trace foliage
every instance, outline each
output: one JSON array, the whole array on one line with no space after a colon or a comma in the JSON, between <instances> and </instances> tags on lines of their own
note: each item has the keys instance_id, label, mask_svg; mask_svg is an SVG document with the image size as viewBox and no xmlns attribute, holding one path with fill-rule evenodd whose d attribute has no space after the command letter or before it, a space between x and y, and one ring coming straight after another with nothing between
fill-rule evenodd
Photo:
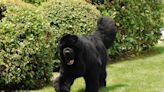
<instances>
[{"instance_id":1,"label":"foliage","mask_svg":"<svg viewBox=\"0 0 164 92\"><path fill-rule=\"evenodd\" d=\"M85 0L86 2L94 4L103 4L104 2L104 0Z\"/></svg>"},{"instance_id":2,"label":"foliage","mask_svg":"<svg viewBox=\"0 0 164 92\"><path fill-rule=\"evenodd\" d=\"M0 21L4 16L4 14L2 14L6 11L6 7L2 4L0 4Z\"/></svg>"},{"instance_id":3,"label":"foliage","mask_svg":"<svg viewBox=\"0 0 164 92\"><path fill-rule=\"evenodd\" d=\"M99 11L101 11L102 15L111 16L112 16L115 21L118 28L118 31L117 38L116 42L110 51L111 55L125 55L130 53L130 55L133 55L133 53L137 53L141 51L150 49L152 47L156 44L160 37L160 33L159 29L162 25L161 17L161 13L162 13L164 8L162 7L164 6L161 1L162 0L109 0L111 1L105 0L107 1L103 4L97 6Z\"/></svg>"},{"instance_id":4,"label":"foliage","mask_svg":"<svg viewBox=\"0 0 164 92\"><path fill-rule=\"evenodd\" d=\"M5 16L0 23L0 89L29 89L38 88L43 86L50 81L50 78L52 74L52 58L54 54L52 51L51 43L53 43L53 35L46 20L43 17L33 10L26 7L31 7L31 5L26 5L22 6L23 2L20 4L12 2L5 2L7 3L3 3L6 7L7 9L5 15L4 13Z\"/></svg>"},{"instance_id":5,"label":"foliage","mask_svg":"<svg viewBox=\"0 0 164 92\"><path fill-rule=\"evenodd\" d=\"M94 6L89 4L82 0L51 0L51 1L44 3L43 4L43 5L38 8L39 10L37 11L41 11L43 15L44 15L46 19L48 19L50 25L55 35L55 39L57 40L58 39L65 33L70 33L78 35L82 35L90 33L95 26L96 26L96 22L98 18L100 15L99 11ZM56 44L55 47L58 45L55 43Z\"/></svg>"},{"instance_id":6,"label":"foliage","mask_svg":"<svg viewBox=\"0 0 164 92\"><path fill-rule=\"evenodd\" d=\"M22 0L28 3L37 4L41 4L43 2L48 1L46 0Z\"/></svg>"}]
</instances>

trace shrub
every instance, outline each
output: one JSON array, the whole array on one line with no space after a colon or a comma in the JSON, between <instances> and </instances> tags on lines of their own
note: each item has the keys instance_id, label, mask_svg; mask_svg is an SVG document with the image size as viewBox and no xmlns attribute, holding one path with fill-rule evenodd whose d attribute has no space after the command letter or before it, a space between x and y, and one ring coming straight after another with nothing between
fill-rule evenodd
<instances>
[{"instance_id":1,"label":"shrub","mask_svg":"<svg viewBox=\"0 0 164 92\"><path fill-rule=\"evenodd\" d=\"M94 4L103 4L104 2L104 0L85 0L86 2Z\"/></svg>"},{"instance_id":2,"label":"shrub","mask_svg":"<svg viewBox=\"0 0 164 92\"><path fill-rule=\"evenodd\" d=\"M48 1L46 0L22 0L28 3L35 4L41 4L43 2Z\"/></svg>"},{"instance_id":3,"label":"shrub","mask_svg":"<svg viewBox=\"0 0 164 92\"><path fill-rule=\"evenodd\" d=\"M28 4L22 5L24 4L23 2L20 4L12 2L8 1L10 2L3 3L7 10L4 14L5 17L3 17L1 22L0 23L0 90L5 89L13 89L11 90L18 89L31 89L43 87L44 85L50 81L50 78L52 74L52 58L54 54L51 49L52 49L51 44L53 41L52 37L53 37L52 31L51 31L47 22L43 17L33 10L26 7L30 7L32 6Z\"/></svg>"},{"instance_id":4,"label":"shrub","mask_svg":"<svg viewBox=\"0 0 164 92\"><path fill-rule=\"evenodd\" d=\"M4 16L4 14L2 14L6 11L6 7L2 4L0 4L0 21Z\"/></svg>"},{"instance_id":5,"label":"shrub","mask_svg":"<svg viewBox=\"0 0 164 92\"><path fill-rule=\"evenodd\" d=\"M70 33L78 35L84 35L91 32L92 31L91 29L95 27L97 19L100 15L99 11L92 5L87 3L83 0L50 0L49 2L43 3L43 6L40 6L38 11L41 11L45 17L47 19L48 19L50 25L55 35L55 39L57 40L58 39L65 33ZM55 44L55 48L57 46L56 42Z\"/></svg>"},{"instance_id":6,"label":"shrub","mask_svg":"<svg viewBox=\"0 0 164 92\"><path fill-rule=\"evenodd\" d=\"M113 49L112 49L109 51L111 55L117 55L115 56L122 55L126 55L130 53L132 53L129 55L133 55L133 53L137 54L138 52L150 49L151 48L157 43L160 37L160 33L159 29L162 25L161 15L163 7L161 0L134 0L109 0L111 1L106 0L106 1L104 4L98 5L98 10L100 10L102 14L102 15L111 16L114 18L118 27L118 31L116 43L114 44Z\"/></svg>"}]
</instances>

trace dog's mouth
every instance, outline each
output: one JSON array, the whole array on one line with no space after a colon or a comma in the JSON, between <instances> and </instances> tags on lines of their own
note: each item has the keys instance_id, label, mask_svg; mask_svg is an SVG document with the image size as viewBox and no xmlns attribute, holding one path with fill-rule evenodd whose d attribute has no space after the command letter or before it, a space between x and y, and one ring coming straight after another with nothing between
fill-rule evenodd
<instances>
[{"instance_id":1,"label":"dog's mouth","mask_svg":"<svg viewBox=\"0 0 164 92\"><path fill-rule=\"evenodd\" d=\"M74 63L74 59L70 60L67 64L68 65L73 65Z\"/></svg>"}]
</instances>

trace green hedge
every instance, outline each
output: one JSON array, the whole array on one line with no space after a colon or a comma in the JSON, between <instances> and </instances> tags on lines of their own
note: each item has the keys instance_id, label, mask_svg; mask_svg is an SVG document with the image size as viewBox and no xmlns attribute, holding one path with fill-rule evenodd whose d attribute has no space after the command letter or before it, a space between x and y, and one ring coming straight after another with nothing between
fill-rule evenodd
<instances>
[{"instance_id":1,"label":"green hedge","mask_svg":"<svg viewBox=\"0 0 164 92\"><path fill-rule=\"evenodd\" d=\"M99 16L100 16L100 12L92 5L87 3L83 0L51 0L48 2L43 3L43 5L38 8L39 10L37 11L41 11L41 12L45 17L45 19L48 19L50 27L51 27L54 32L55 36L54 40L55 39L57 40L65 33L70 33L78 35L84 35L90 33L95 26L96 26L96 22ZM55 48L57 46L56 42L55 44Z\"/></svg>"},{"instance_id":2,"label":"green hedge","mask_svg":"<svg viewBox=\"0 0 164 92\"><path fill-rule=\"evenodd\" d=\"M164 6L161 1L162 0L111 0L107 0L104 4L98 5L97 4L98 10L100 10L102 14L103 15L110 16L114 17L113 18L116 22L118 29L117 39L116 42L110 51L109 51L111 55L118 56L127 55L127 54L131 55L136 54L139 52L150 49L151 48L155 45L156 45L160 37L160 33L159 28L162 27L161 13L162 13L164 8L162 7Z\"/></svg>"},{"instance_id":3,"label":"green hedge","mask_svg":"<svg viewBox=\"0 0 164 92\"><path fill-rule=\"evenodd\" d=\"M0 4L0 21L4 16L3 12L4 13L6 9L6 7L2 4Z\"/></svg>"},{"instance_id":4,"label":"green hedge","mask_svg":"<svg viewBox=\"0 0 164 92\"><path fill-rule=\"evenodd\" d=\"M48 1L46 0L22 0L28 3L35 4L39 4L39 5L43 2Z\"/></svg>"},{"instance_id":5,"label":"green hedge","mask_svg":"<svg viewBox=\"0 0 164 92\"><path fill-rule=\"evenodd\" d=\"M35 13L35 7L33 7L33 10L26 7L32 7L31 5L25 4L22 2L17 3L11 2L9 3L7 2L2 5L6 6L7 10L5 14L4 13L5 16L0 23L0 90L3 89L9 89L7 90L14 89L34 89L42 87L49 82L52 75L52 71L53 63L52 58L54 54L52 51L51 43L53 43L53 32L51 31L49 26L44 18L36 12Z\"/></svg>"},{"instance_id":6,"label":"green hedge","mask_svg":"<svg viewBox=\"0 0 164 92\"><path fill-rule=\"evenodd\" d=\"M2 19L0 23L0 90L5 89L13 90L14 89L34 89L42 87L49 82L51 77L54 61L57 57L55 56L57 44L57 39L61 37L65 33L73 33L79 35L85 34L89 33L96 23L97 19L100 15L99 11L93 6L89 4L82 0L53 0L49 2L44 3L43 6L35 7L30 4L25 3L18 0L20 2L14 2L11 0L8 2L3 4L7 10Z\"/></svg>"}]
</instances>

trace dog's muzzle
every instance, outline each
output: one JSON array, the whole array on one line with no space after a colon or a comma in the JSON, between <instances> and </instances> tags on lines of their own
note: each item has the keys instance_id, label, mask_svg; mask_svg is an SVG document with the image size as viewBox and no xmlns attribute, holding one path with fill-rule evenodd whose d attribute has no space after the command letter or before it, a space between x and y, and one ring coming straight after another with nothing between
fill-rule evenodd
<instances>
[{"instance_id":1,"label":"dog's muzzle","mask_svg":"<svg viewBox=\"0 0 164 92\"><path fill-rule=\"evenodd\" d=\"M63 50L63 54L66 61L67 65L73 65L74 63L74 52L72 48L66 47L68 48L64 48Z\"/></svg>"}]
</instances>

